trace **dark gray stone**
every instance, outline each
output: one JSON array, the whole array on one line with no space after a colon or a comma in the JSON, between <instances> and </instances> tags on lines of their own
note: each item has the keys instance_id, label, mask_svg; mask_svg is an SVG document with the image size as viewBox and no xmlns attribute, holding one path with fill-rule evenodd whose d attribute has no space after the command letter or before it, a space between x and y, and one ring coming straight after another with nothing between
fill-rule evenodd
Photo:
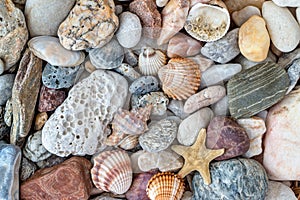
<instances>
[{"instance_id":1,"label":"dark gray stone","mask_svg":"<svg viewBox=\"0 0 300 200\"><path fill-rule=\"evenodd\" d=\"M300 59L296 59L296 61L295 59L289 67L288 70L288 75L290 80L290 84L288 89L286 93L288 94L296 85L299 79L300 75Z\"/></svg>"},{"instance_id":2,"label":"dark gray stone","mask_svg":"<svg viewBox=\"0 0 300 200\"><path fill-rule=\"evenodd\" d=\"M40 161L35 164L39 165L37 166L42 169L42 168L51 167L55 165L57 165L61 163L67 159L66 157L60 157L53 154L50 157L44 160Z\"/></svg>"},{"instance_id":3,"label":"dark gray stone","mask_svg":"<svg viewBox=\"0 0 300 200\"><path fill-rule=\"evenodd\" d=\"M48 63L47 64L44 69L42 75L42 81L45 86L49 88L56 89L67 88L71 87L74 83L77 73L79 69L79 66L73 67L65 67L53 66Z\"/></svg>"},{"instance_id":4,"label":"dark gray stone","mask_svg":"<svg viewBox=\"0 0 300 200\"><path fill-rule=\"evenodd\" d=\"M4 138L9 136L10 129L6 124L4 120L4 117L5 111L4 107L0 106L0 140Z\"/></svg>"},{"instance_id":5,"label":"dark gray stone","mask_svg":"<svg viewBox=\"0 0 300 200\"><path fill-rule=\"evenodd\" d=\"M136 66L138 63L138 56L134 54L134 52L132 50L124 48L125 53L124 57L124 61L130 65L132 66Z\"/></svg>"},{"instance_id":6,"label":"dark gray stone","mask_svg":"<svg viewBox=\"0 0 300 200\"><path fill-rule=\"evenodd\" d=\"M210 172L212 181L210 185L205 185L203 179L197 171L193 177L192 186L194 191L193 200L264 200L267 191L268 185L268 178L266 173L264 169L257 161L250 159L232 159L230 160L217 162L210 164Z\"/></svg>"},{"instance_id":7,"label":"dark gray stone","mask_svg":"<svg viewBox=\"0 0 300 200\"><path fill-rule=\"evenodd\" d=\"M145 94L149 92L157 91L159 89L158 84L158 79L153 76L142 76L136 80L130 85L129 90L131 93L139 95L141 94Z\"/></svg>"},{"instance_id":8,"label":"dark gray stone","mask_svg":"<svg viewBox=\"0 0 300 200\"><path fill-rule=\"evenodd\" d=\"M20 177L21 181L25 181L26 180L34 174L34 173L37 169L37 168L36 164L24 157L23 156L21 163Z\"/></svg>"},{"instance_id":9,"label":"dark gray stone","mask_svg":"<svg viewBox=\"0 0 300 200\"><path fill-rule=\"evenodd\" d=\"M11 144L7 144L2 141L0 141L0 175L1 179L0 184L0 199L11 200L19 199L19 171L21 159L21 151L19 147Z\"/></svg>"},{"instance_id":10,"label":"dark gray stone","mask_svg":"<svg viewBox=\"0 0 300 200\"><path fill-rule=\"evenodd\" d=\"M14 82L15 75L13 74L7 74L5 75L1 75L0 78L0 105L5 105L7 100L12 96L12 90Z\"/></svg>"}]
</instances>

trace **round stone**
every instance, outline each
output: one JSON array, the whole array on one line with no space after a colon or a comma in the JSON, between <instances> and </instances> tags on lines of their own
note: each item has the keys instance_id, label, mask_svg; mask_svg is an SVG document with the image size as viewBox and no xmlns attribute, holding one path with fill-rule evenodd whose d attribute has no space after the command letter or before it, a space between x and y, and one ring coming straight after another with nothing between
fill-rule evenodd
<instances>
[{"instance_id":1,"label":"round stone","mask_svg":"<svg viewBox=\"0 0 300 200\"><path fill-rule=\"evenodd\" d=\"M149 92L157 91L159 89L158 84L158 79L153 76L145 76L141 77L136 80L130 85L129 90L131 93L139 95L148 93Z\"/></svg>"}]
</instances>

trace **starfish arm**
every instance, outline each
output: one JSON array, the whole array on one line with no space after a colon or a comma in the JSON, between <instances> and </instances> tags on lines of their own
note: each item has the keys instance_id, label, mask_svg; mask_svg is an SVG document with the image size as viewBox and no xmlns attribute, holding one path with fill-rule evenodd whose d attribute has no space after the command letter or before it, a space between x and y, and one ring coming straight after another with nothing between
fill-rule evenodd
<instances>
[{"instance_id":1,"label":"starfish arm","mask_svg":"<svg viewBox=\"0 0 300 200\"><path fill-rule=\"evenodd\" d=\"M181 145L172 145L171 148L173 151L180 155L184 157L183 155L188 151L190 150L186 147Z\"/></svg>"},{"instance_id":2,"label":"starfish arm","mask_svg":"<svg viewBox=\"0 0 300 200\"><path fill-rule=\"evenodd\" d=\"M224 154L225 150L224 148L222 149L214 150L210 150L210 151L206 158L207 160L211 161L216 158Z\"/></svg>"},{"instance_id":3,"label":"starfish arm","mask_svg":"<svg viewBox=\"0 0 300 200\"><path fill-rule=\"evenodd\" d=\"M209 164L203 164L205 165L200 166L196 169L201 175L204 181L204 184L208 185L211 184L211 180L209 168Z\"/></svg>"},{"instance_id":4,"label":"starfish arm","mask_svg":"<svg viewBox=\"0 0 300 200\"><path fill-rule=\"evenodd\" d=\"M197 139L193 145L192 146L192 147L197 148L204 146L205 146L206 138L206 129L204 129L202 128L199 133Z\"/></svg>"},{"instance_id":5,"label":"starfish arm","mask_svg":"<svg viewBox=\"0 0 300 200\"><path fill-rule=\"evenodd\" d=\"M178 172L178 176L179 175L183 178L191 172L194 171L194 168L186 163L185 163L181 170Z\"/></svg>"}]
</instances>

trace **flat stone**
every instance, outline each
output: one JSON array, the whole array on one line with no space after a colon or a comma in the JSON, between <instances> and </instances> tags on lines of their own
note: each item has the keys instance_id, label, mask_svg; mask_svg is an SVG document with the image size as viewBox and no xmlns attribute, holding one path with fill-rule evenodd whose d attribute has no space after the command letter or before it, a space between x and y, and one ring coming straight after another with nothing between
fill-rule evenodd
<instances>
[{"instance_id":1,"label":"flat stone","mask_svg":"<svg viewBox=\"0 0 300 200\"><path fill-rule=\"evenodd\" d=\"M66 96L65 92L61 90L52 89L48 88L43 85L41 88L39 101L38 106L38 111L41 112L53 111L54 110L60 105L61 105L64 100L65 100Z\"/></svg>"},{"instance_id":2,"label":"flat stone","mask_svg":"<svg viewBox=\"0 0 300 200\"><path fill-rule=\"evenodd\" d=\"M268 62L259 64L236 75L229 80L227 84L227 91L229 102L229 108L231 116L235 118L247 118L252 116L270 107L282 99L287 90L289 84L289 80L286 72L276 64L272 62Z\"/></svg>"},{"instance_id":3,"label":"flat stone","mask_svg":"<svg viewBox=\"0 0 300 200\"><path fill-rule=\"evenodd\" d=\"M293 200L297 200L295 194L291 188L284 184L280 182L270 181L268 183L268 190L266 194L265 200L280 200L284 199Z\"/></svg>"},{"instance_id":4,"label":"flat stone","mask_svg":"<svg viewBox=\"0 0 300 200\"><path fill-rule=\"evenodd\" d=\"M199 110L186 118L180 123L177 134L177 139L179 143L184 145L187 146L191 146L196 140L199 132L202 128L206 129L209 123L214 116L214 114L210 108L205 107Z\"/></svg>"},{"instance_id":5,"label":"flat stone","mask_svg":"<svg viewBox=\"0 0 300 200\"><path fill-rule=\"evenodd\" d=\"M0 94L1 92L0 101L0 105L5 105L8 99L11 97L12 93L13 83L14 85L15 74L5 74L0 76Z\"/></svg>"},{"instance_id":6,"label":"flat stone","mask_svg":"<svg viewBox=\"0 0 300 200\"><path fill-rule=\"evenodd\" d=\"M224 96L222 99L215 103L211 105L211 107L215 116L229 116L229 111L228 96Z\"/></svg>"},{"instance_id":7,"label":"flat stone","mask_svg":"<svg viewBox=\"0 0 300 200\"><path fill-rule=\"evenodd\" d=\"M275 4L281 7L300 7L300 2L297 0L272 0Z\"/></svg>"},{"instance_id":8,"label":"flat stone","mask_svg":"<svg viewBox=\"0 0 300 200\"><path fill-rule=\"evenodd\" d=\"M203 72L207 70L209 68L214 65L214 61L212 61L212 60L205 57L200 54L192 57L189 57L189 59L191 59L198 64L199 67L201 72Z\"/></svg>"},{"instance_id":9,"label":"flat stone","mask_svg":"<svg viewBox=\"0 0 300 200\"><path fill-rule=\"evenodd\" d=\"M0 19L1 17L0 26L0 57L3 62L5 66L5 70L7 70L14 66L19 60L21 56L21 53L26 43L28 38L28 33L25 18L21 10L15 7L14 3L10 0L0 0Z\"/></svg>"},{"instance_id":10,"label":"flat stone","mask_svg":"<svg viewBox=\"0 0 300 200\"><path fill-rule=\"evenodd\" d=\"M48 119L48 115L47 112L40 112L42 113L38 113L35 118L34 129L34 130L38 131L41 130L45 123Z\"/></svg>"},{"instance_id":11,"label":"flat stone","mask_svg":"<svg viewBox=\"0 0 300 200\"><path fill-rule=\"evenodd\" d=\"M287 8L280 7L275 4L271 1L267 1L263 3L262 11L262 15L264 19L266 22L269 34L272 42L275 46L278 49L283 52L289 52L295 49L297 46L299 42L300 38L300 28L298 23L291 13Z\"/></svg>"},{"instance_id":12,"label":"flat stone","mask_svg":"<svg viewBox=\"0 0 300 200\"><path fill-rule=\"evenodd\" d=\"M4 116L5 110L3 106L0 106L0 140L9 136L9 132L10 130L8 126L6 124L4 120Z\"/></svg>"},{"instance_id":13,"label":"flat stone","mask_svg":"<svg viewBox=\"0 0 300 200\"><path fill-rule=\"evenodd\" d=\"M239 29L237 28L227 33L224 37L219 40L213 42L209 42L204 45L201 49L201 53L205 56L216 62L221 63L226 63L230 61L236 57L240 52L238 45L238 37Z\"/></svg>"},{"instance_id":14,"label":"flat stone","mask_svg":"<svg viewBox=\"0 0 300 200\"><path fill-rule=\"evenodd\" d=\"M206 199L251 199L264 200L267 192L268 186L268 178L266 173L264 169L257 161L249 159L230 159L230 160L212 163L210 166L210 172L212 181L210 185L205 185L203 179L199 173L195 173L192 183L193 191L194 191L193 200Z\"/></svg>"},{"instance_id":15,"label":"flat stone","mask_svg":"<svg viewBox=\"0 0 300 200\"><path fill-rule=\"evenodd\" d=\"M43 35L48 35L57 36L57 31L59 26L66 17L74 5L75 0L69 0L65 1L55 0L51 1L45 0L27 0L25 6L25 14L30 35L32 37Z\"/></svg>"},{"instance_id":16,"label":"flat stone","mask_svg":"<svg viewBox=\"0 0 300 200\"><path fill-rule=\"evenodd\" d=\"M298 116L299 114L296 110L300 109L300 90L298 89L288 94L284 99L274 106L269 110L266 122L267 131L264 138L264 143L263 164L271 180L299 180L300 178L299 167L300 169L300 160L297 152L300 147L299 133L299 129L297 125L300 121Z\"/></svg>"},{"instance_id":17,"label":"flat stone","mask_svg":"<svg viewBox=\"0 0 300 200\"><path fill-rule=\"evenodd\" d=\"M37 167L35 163L31 161L24 157L22 157L20 173L20 179L22 182L26 180L32 176L37 169Z\"/></svg>"},{"instance_id":18,"label":"flat stone","mask_svg":"<svg viewBox=\"0 0 300 200\"><path fill-rule=\"evenodd\" d=\"M184 105L184 112L188 113L192 113L197 110L204 107L208 106L215 103L221 99L226 95L226 90L223 86L217 85L216 86L212 86L208 87L193 95L189 97L186 101Z\"/></svg>"},{"instance_id":19,"label":"flat stone","mask_svg":"<svg viewBox=\"0 0 300 200\"><path fill-rule=\"evenodd\" d=\"M255 15L260 16L261 16L261 14L260 9L254 6L247 6L242 9L238 11L233 12L232 14L232 18L235 24L240 27L243 23L244 23L251 17Z\"/></svg>"},{"instance_id":20,"label":"flat stone","mask_svg":"<svg viewBox=\"0 0 300 200\"><path fill-rule=\"evenodd\" d=\"M129 90L131 93L139 95L145 94L149 92L159 91L157 90L159 89L158 84L159 84L157 78L156 78L153 76L143 76L137 79L130 85Z\"/></svg>"},{"instance_id":21,"label":"flat stone","mask_svg":"<svg viewBox=\"0 0 300 200\"><path fill-rule=\"evenodd\" d=\"M19 147L11 144L6 144L2 141L0 141L0 176L2 181L0 181L0 199L19 199L19 171L21 159L21 151Z\"/></svg>"},{"instance_id":22,"label":"flat stone","mask_svg":"<svg viewBox=\"0 0 300 200\"><path fill-rule=\"evenodd\" d=\"M22 183L21 188L21 199L84 199L88 199L92 188L92 184L90 176L90 170L92 166L90 162L86 159L81 157L73 157L60 164L50 168L38 170L31 178Z\"/></svg>"}]
</instances>

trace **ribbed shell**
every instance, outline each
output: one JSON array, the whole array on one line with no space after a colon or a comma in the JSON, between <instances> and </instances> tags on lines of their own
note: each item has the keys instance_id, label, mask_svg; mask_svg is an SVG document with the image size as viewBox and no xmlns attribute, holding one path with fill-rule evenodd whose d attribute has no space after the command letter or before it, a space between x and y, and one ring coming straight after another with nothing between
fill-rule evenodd
<instances>
[{"instance_id":1,"label":"ribbed shell","mask_svg":"<svg viewBox=\"0 0 300 200\"><path fill-rule=\"evenodd\" d=\"M137 135L128 135L119 143L119 147L125 150L130 150L134 148L138 145L139 141L139 136Z\"/></svg>"},{"instance_id":2,"label":"ribbed shell","mask_svg":"<svg viewBox=\"0 0 300 200\"><path fill-rule=\"evenodd\" d=\"M139 56L139 64L138 64L140 72L145 75L156 75L159 69L166 64L166 59L167 59L165 54L159 50L156 50L149 47L145 47L147 48L142 48L142 51Z\"/></svg>"},{"instance_id":3,"label":"ribbed shell","mask_svg":"<svg viewBox=\"0 0 300 200\"><path fill-rule=\"evenodd\" d=\"M94 159L94 165L91 170L92 180L96 187L107 192L111 192L117 194L123 194L130 188L132 181L132 177L133 177L132 173L131 162L130 158L126 152L122 150L116 150L112 151L106 151L101 153L96 157Z\"/></svg>"},{"instance_id":4,"label":"ribbed shell","mask_svg":"<svg viewBox=\"0 0 300 200\"><path fill-rule=\"evenodd\" d=\"M162 83L162 88L165 94L171 98L181 100L186 99L192 95L196 93L200 85L201 72L198 65L193 61L189 59L183 58L174 58L169 61L167 65L163 67L158 71L158 75Z\"/></svg>"},{"instance_id":5,"label":"ribbed shell","mask_svg":"<svg viewBox=\"0 0 300 200\"><path fill-rule=\"evenodd\" d=\"M183 194L184 190L184 183L183 179L176 175L170 172L162 172L164 173L159 173L152 177L149 181L146 189L148 197L152 200L180 200Z\"/></svg>"}]
</instances>

